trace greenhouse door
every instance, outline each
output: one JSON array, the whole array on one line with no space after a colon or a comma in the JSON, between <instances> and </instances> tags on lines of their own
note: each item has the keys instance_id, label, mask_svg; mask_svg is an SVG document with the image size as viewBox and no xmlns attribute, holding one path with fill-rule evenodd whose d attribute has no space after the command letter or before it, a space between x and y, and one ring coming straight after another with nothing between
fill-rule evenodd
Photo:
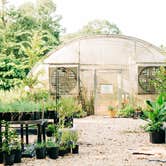
<instances>
[{"instance_id":1,"label":"greenhouse door","mask_svg":"<svg viewBox=\"0 0 166 166\"><path fill-rule=\"evenodd\" d=\"M109 105L113 106L116 110L117 109L119 104L118 100L119 96L118 79L119 72L115 70L114 71L110 70L97 70L95 74L95 114L98 115L109 115L108 108Z\"/></svg>"}]
</instances>

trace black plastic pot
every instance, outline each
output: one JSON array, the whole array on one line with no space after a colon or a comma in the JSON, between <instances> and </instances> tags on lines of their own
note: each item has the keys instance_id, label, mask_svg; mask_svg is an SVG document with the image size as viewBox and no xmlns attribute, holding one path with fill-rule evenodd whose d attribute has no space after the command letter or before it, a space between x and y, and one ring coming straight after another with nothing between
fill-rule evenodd
<instances>
[{"instance_id":1,"label":"black plastic pot","mask_svg":"<svg viewBox=\"0 0 166 166\"><path fill-rule=\"evenodd\" d=\"M47 119L54 119L54 123L58 123L59 121L57 112L54 110L48 110L44 112L44 118Z\"/></svg>"},{"instance_id":2,"label":"black plastic pot","mask_svg":"<svg viewBox=\"0 0 166 166\"><path fill-rule=\"evenodd\" d=\"M0 164L3 163L3 152L0 152Z\"/></svg>"},{"instance_id":3,"label":"black plastic pot","mask_svg":"<svg viewBox=\"0 0 166 166\"><path fill-rule=\"evenodd\" d=\"M47 137L52 137L53 136L53 132L49 130L47 130L46 133Z\"/></svg>"},{"instance_id":4,"label":"black plastic pot","mask_svg":"<svg viewBox=\"0 0 166 166\"><path fill-rule=\"evenodd\" d=\"M37 120L41 119L41 117L42 113L40 112L33 112L32 120Z\"/></svg>"},{"instance_id":5,"label":"black plastic pot","mask_svg":"<svg viewBox=\"0 0 166 166\"><path fill-rule=\"evenodd\" d=\"M59 156L63 156L69 153L70 153L70 149L69 148L67 149L60 149L59 152Z\"/></svg>"},{"instance_id":6,"label":"black plastic pot","mask_svg":"<svg viewBox=\"0 0 166 166\"><path fill-rule=\"evenodd\" d=\"M47 147L47 155L52 159L57 159L59 154L59 147Z\"/></svg>"},{"instance_id":7,"label":"black plastic pot","mask_svg":"<svg viewBox=\"0 0 166 166\"><path fill-rule=\"evenodd\" d=\"M149 133L150 137L150 142L153 143L157 143L155 144L159 143L157 144L164 143L165 143L165 131L163 130L158 131L160 132L155 132Z\"/></svg>"},{"instance_id":8,"label":"black plastic pot","mask_svg":"<svg viewBox=\"0 0 166 166\"><path fill-rule=\"evenodd\" d=\"M49 116L46 118L51 119L55 119L53 118L57 115L55 115L55 111L54 110L52 111L46 111L48 112L47 116Z\"/></svg>"},{"instance_id":9,"label":"black plastic pot","mask_svg":"<svg viewBox=\"0 0 166 166\"><path fill-rule=\"evenodd\" d=\"M32 114L34 113L30 112L23 112L21 118L21 120L24 120L22 121L27 120L31 120L32 118Z\"/></svg>"},{"instance_id":10,"label":"black plastic pot","mask_svg":"<svg viewBox=\"0 0 166 166\"><path fill-rule=\"evenodd\" d=\"M72 149L72 153L74 154L78 154L79 152L79 145L77 145L73 148Z\"/></svg>"},{"instance_id":11,"label":"black plastic pot","mask_svg":"<svg viewBox=\"0 0 166 166\"><path fill-rule=\"evenodd\" d=\"M14 158L14 163L21 163L22 153L21 149L16 149L18 150L14 150L15 157Z\"/></svg>"},{"instance_id":12,"label":"black plastic pot","mask_svg":"<svg viewBox=\"0 0 166 166\"><path fill-rule=\"evenodd\" d=\"M12 117L10 112L4 112L2 116L2 119L6 121L11 121L11 117Z\"/></svg>"},{"instance_id":13,"label":"black plastic pot","mask_svg":"<svg viewBox=\"0 0 166 166\"><path fill-rule=\"evenodd\" d=\"M18 121L20 117L19 118L20 113L16 112L12 112L11 115L11 120L14 121Z\"/></svg>"},{"instance_id":14,"label":"black plastic pot","mask_svg":"<svg viewBox=\"0 0 166 166\"><path fill-rule=\"evenodd\" d=\"M15 154L13 153L9 154L5 152L3 154L4 165L13 165L14 163Z\"/></svg>"},{"instance_id":15,"label":"black plastic pot","mask_svg":"<svg viewBox=\"0 0 166 166\"><path fill-rule=\"evenodd\" d=\"M36 148L36 158L38 159L42 159L46 158L46 148L44 147L42 148Z\"/></svg>"}]
</instances>

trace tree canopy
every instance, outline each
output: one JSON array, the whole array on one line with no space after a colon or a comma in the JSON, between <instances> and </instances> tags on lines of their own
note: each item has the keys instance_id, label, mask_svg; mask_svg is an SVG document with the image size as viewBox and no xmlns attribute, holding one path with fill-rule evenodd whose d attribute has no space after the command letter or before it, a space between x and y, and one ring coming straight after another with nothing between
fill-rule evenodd
<instances>
[{"instance_id":1,"label":"tree canopy","mask_svg":"<svg viewBox=\"0 0 166 166\"><path fill-rule=\"evenodd\" d=\"M96 34L94 35L101 34L119 34L121 33L120 29L115 25L117 24L113 24L111 23L107 20L95 20L91 21L81 29L79 33L83 34L84 35L91 35Z\"/></svg>"},{"instance_id":2,"label":"tree canopy","mask_svg":"<svg viewBox=\"0 0 166 166\"><path fill-rule=\"evenodd\" d=\"M63 38L64 41L67 40L77 37L91 35L100 35L105 34L103 35L116 34L121 34L121 32L117 25L113 23L111 23L107 20L100 20L96 19L96 20L91 21L86 24L88 25L83 26L81 30L75 33L69 34L68 34L65 36Z\"/></svg>"},{"instance_id":3,"label":"tree canopy","mask_svg":"<svg viewBox=\"0 0 166 166\"><path fill-rule=\"evenodd\" d=\"M62 31L59 21L60 21L61 17L55 14L56 9L56 5L54 4L53 0L38 0L36 5L30 2L22 4L19 8L8 6L8 5L6 0L0 0L1 5L0 6L0 64L1 68L0 77L0 89L9 90L16 85L20 84L34 64L41 58L49 51L56 46L60 44L59 36Z\"/></svg>"}]
</instances>

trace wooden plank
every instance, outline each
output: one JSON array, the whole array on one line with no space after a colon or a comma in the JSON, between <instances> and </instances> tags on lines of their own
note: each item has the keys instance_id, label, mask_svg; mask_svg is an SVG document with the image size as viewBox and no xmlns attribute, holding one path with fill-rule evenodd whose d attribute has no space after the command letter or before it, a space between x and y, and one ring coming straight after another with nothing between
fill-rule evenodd
<instances>
[{"instance_id":1,"label":"wooden plank","mask_svg":"<svg viewBox=\"0 0 166 166\"><path fill-rule=\"evenodd\" d=\"M34 120L20 121L10 121L10 124L38 124L42 125L48 121L47 119L41 119L39 120Z\"/></svg>"}]
</instances>

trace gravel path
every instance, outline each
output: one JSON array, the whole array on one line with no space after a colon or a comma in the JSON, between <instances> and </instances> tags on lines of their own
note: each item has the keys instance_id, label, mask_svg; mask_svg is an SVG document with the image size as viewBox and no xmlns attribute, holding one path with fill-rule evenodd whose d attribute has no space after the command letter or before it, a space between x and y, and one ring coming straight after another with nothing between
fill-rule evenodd
<instances>
[{"instance_id":1,"label":"gravel path","mask_svg":"<svg viewBox=\"0 0 166 166\"><path fill-rule=\"evenodd\" d=\"M44 160L36 160L35 158L31 159L23 159L23 162L20 164L15 164L15 166L76 166L162 166L166 165L166 145L164 144L156 145L149 143L149 137L148 133L144 133L144 132L140 127L141 124L142 126L145 122L139 119L116 118L102 117L95 116L92 116L81 119L74 119L74 127L79 130L80 136L79 142L80 144L80 151L79 155L71 155L60 157L56 160L53 160L48 158ZM133 155L133 151L150 150L156 151L154 155Z\"/></svg>"}]
</instances>

